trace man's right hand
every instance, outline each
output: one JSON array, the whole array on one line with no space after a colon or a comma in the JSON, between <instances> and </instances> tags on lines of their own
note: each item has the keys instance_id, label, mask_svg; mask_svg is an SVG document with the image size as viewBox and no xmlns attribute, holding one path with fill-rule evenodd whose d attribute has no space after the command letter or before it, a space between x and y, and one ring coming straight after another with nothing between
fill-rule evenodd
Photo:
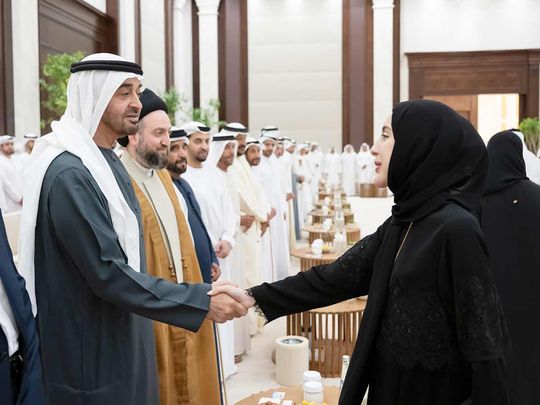
<instances>
[{"instance_id":1,"label":"man's right hand","mask_svg":"<svg viewBox=\"0 0 540 405\"><path fill-rule=\"evenodd\" d=\"M243 316L247 314L247 309L226 293L223 293L211 296L209 310L206 317L212 321L219 323L224 323L227 321Z\"/></svg>"},{"instance_id":2,"label":"man's right hand","mask_svg":"<svg viewBox=\"0 0 540 405\"><path fill-rule=\"evenodd\" d=\"M261 237L265 234L269 226L268 222L265 222L261 223Z\"/></svg>"},{"instance_id":3,"label":"man's right hand","mask_svg":"<svg viewBox=\"0 0 540 405\"><path fill-rule=\"evenodd\" d=\"M252 225L255 219L255 216L251 215L242 215L240 221L240 225L246 230L244 231L248 231Z\"/></svg>"},{"instance_id":4,"label":"man's right hand","mask_svg":"<svg viewBox=\"0 0 540 405\"><path fill-rule=\"evenodd\" d=\"M271 207L271 211L268 213L268 217L267 220L269 221L273 218L275 217L276 213L276 209L273 207Z\"/></svg>"}]
</instances>

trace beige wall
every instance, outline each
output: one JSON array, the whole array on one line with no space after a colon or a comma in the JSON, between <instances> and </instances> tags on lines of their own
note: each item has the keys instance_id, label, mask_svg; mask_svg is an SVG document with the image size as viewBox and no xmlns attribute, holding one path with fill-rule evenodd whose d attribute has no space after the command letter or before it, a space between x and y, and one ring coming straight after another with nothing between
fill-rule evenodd
<instances>
[{"instance_id":1,"label":"beige wall","mask_svg":"<svg viewBox=\"0 0 540 405\"><path fill-rule=\"evenodd\" d=\"M161 94L166 90L165 61L165 34L164 1L144 0L140 1L141 31L141 62L144 73L144 86L149 88L157 94Z\"/></svg>"},{"instance_id":2,"label":"beige wall","mask_svg":"<svg viewBox=\"0 0 540 405\"><path fill-rule=\"evenodd\" d=\"M249 126L252 134L257 136L259 129L267 125L275 125L279 127L283 136L289 136L299 141L304 140L318 141L324 149L330 146L341 147L341 97L342 93L341 54L342 6L341 1L331 0L249 0L248 4Z\"/></svg>"}]
</instances>

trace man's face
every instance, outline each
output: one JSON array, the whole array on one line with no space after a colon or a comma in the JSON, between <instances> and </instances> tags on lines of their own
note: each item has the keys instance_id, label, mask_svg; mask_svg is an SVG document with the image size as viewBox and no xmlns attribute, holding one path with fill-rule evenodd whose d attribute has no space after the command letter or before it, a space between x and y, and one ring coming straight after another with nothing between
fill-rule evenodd
<instances>
[{"instance_id":1,"label":"man's face","mask_svg":"<svg viewBox=\"0 0 540 405\"><path fill-rule=\"evenodd\" d=\"M194 132L190 137L189 144L187 150L189 156L193 159L201 163L206 161L209 151L209 135L199 132Z\"/></svg>"},{"instance_id":2,"label":"man's face","mask_svg":"<svg viewBox=\"0 0 540 405\"><path fill-rule=\"evenodd\" d=\"M293 145L291 146L286 150L291 154L293 154L295 150L296 146L295 145Z\"/></svg>"},{"instance_id":3,"label":"man's face","mask_svg":"<svg viewBox=\"0 0 540 405\"><path fill-rule=\"evenodd\" d=\"M275 146L275 154L277 158L281 157L284 153L284 149L283 145L279 144Z\"/></svg>"},{"instance_id":4,"label":"man's face","mask_svg":"<svg viewBox=\"0 0 540 405\"><path fill-rule=\"evenodd\" d=\"M100 121L114 132L118 134L118 138L137 133L139 114L142 107L139 98L141 83L137 78L130 78L123 82L123 84L118 88L109 102Z\"/></svg>"},{"instance_id":5,"label":"man's face","mask_svg":"<svg viewBox=\"0 0 540 405\"><path fill-rule=\"evenodd\" d=\"M184 173L187 169L187 146L183 140L179 140L171 143L169 152L168 157L167 170L173 173L180 175Z\"/></svg>"},{"instance_id":6,"label":"man's face","mask_svg":"<svg viewBox=\"0 0 540 405\"><path fill-rule=\"evenodd\" d=\"M260 147L258 146L252 146L246 150L246 159L248 162L250 166L255 166L259 165L260 161Z\"/></svg>"},{"instance_id":7,"label":"man's face","mask_svg":"<svg viewBox=\"0 0 540 405\"><path fill-rule=\"evenodd\" d=\"M300 155L303 156L307 154L307 150L306 148L302 148L301 150L300 148Z\"/></svg>"},{"instance_id":8,"label":"man's face","mask_svg":"<svg viewBox=\"0 0 540 405\"><path fill-rule=\"evenodd\" d=\"M312 145L311 148L311 152L315 152L317 149L317 145Z\"/></svg>"},{"instance_id":9,"label":"man's face","mask_svg":"<svg viewBox=\"0 0 540 405\"><path fill-rule=\"evenodd\" d=\"M3 154L7 156L10 156L14 154L14 145L12 141L9 141L0 146L0 149Z\"/></svg>"},{"instance_id":10,"label":"man's face","mask_svg":"<svg viewBox=\"0 0 540 405\"><path fill-rule=\"evenodd\" d=\"M263 153L265 157L270 157L274 151L275 145L275 141L268 139L264 141L263 144L264 150L263 148Z\"/></svg>"},{"instance_id":11,"label":"man's face","mask_svg":"<svg viewBox=\"0 0 540 405\"><path fill-rule=\"evenodd\" d=\"M235 138L238 144L237 156L239 157L243 155L245 153L246 145L247 140L246 142L247 135L245 134L239 133Z\"/></svg>"},{"instance_id":12,"label":"man's face","mask_svg":"<svg viewBox=\"0 0 540 405\"><path fill-rule=\"evenodd\" d=\"M169 133L171 126L167 113L161 110L159 110L148 114L140 121L138 133L131 139L136 142L135 151L138 162L147 167L159 170L166 167L168 161L169 145L170 147Z\"/></svg>"},{"instance_id":13,"label":"man's face","mask_svg":"<svg viewBox=\"0 0 540 405\"><path fill-rule=\"evenodd\" d=\"M228 167L232 165L234 161L235 154L234 153L235 145L233 142L229 142L225 147L219 162L221 166L226 167Z\"/></svg>"},{"instance_id":14,"label":"man's face","mask_svg":"<svg viewBox=\"0 0 540 405\"><path fill-rule=\"evenodd\" d=\"M26 142L25 147L29 154L30 153L31 153L33 149L35 144L35 140L30 140Z\"/></svg>"}]
</instances>

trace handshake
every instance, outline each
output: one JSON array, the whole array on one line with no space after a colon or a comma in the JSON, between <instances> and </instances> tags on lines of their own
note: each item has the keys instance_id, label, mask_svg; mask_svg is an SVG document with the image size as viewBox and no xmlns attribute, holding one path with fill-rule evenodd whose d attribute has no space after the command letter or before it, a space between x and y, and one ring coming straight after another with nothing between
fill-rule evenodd
<instances>
[{"instance_id":1,"label":"handshake","mask_svg":"<svg viewBox=\"0 0 540 405\"><path fill-rule=\"evenodd\" d=\"M207 293L211 298L207 318L215 322L221 323L247 315L248 310L256 304L254 298L248 294L245 290L227 281L220 281L212 284L212 290Z\"/></svg>"}]
</instances>

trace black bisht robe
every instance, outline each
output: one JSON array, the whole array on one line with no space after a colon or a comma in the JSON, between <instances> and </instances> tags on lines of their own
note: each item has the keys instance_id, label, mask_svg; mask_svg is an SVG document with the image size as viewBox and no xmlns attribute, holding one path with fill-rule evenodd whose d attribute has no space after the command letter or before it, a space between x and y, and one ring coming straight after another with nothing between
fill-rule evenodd
<instances>
[{"instance_id":1,"label":"black bisht robe","mask_svg":"<svg viewBox=\"0 0 540 405\"><path fill-rule=\"evenodd\" d=\"M251 288L251 293L268 320L292 313L329 305L362 295L370 294L340 398L340 405L359 405L369 385L368 405L507 405L508 400L504 351L507 341L504 318L495 285L492 279L483 235L475 214L479 206L487 171L487 154L482 140L471 124L444 104L426 100L415 100L398 104L393 112L391 125L395 140L388 170L388 186L393 191L395 203L391 216L375 233L361 240L334 263L316 267L280 281ZM392 139L385 136L376 146Z\"/></svg>"},{"instance_id":2,"label":"black bisht robe","mask_svg":"<svg viewBox=\"0 0 540 405\"><path fill-rule=\"evenodd\" d=\"M540 219L540 186L527 179L523 157L523 143L512 131L504 131L493 136L488 144L490 163L486 192L482 202L481 223L485 236L494 278L500 294L512 342L512 351L508 353L508 368L512 403L520 405L540 405L540 245L539 241Z\"/></svg>"},{"instance_id":3,"label":"black bisht robe","mask_svg":"<svg viewBox=\"0 0 540 405\"><path fill-rule=\"evenodd\" d=\"M196 331L206 316L210 298L205 294L212 287L207 284L175 284L146 274L143 240L140 232L141 273L130 268L113 227L106 198L89 172L78 157L65 151L51 163L44 177L40 196L36 230L35 268L39 328L46 398L49 405L159 405L159 399L152 319ZM125 168L112 151L101 149L113 172L124 197L140 223L140 209Z\"/></svg>"}]
</instances>

